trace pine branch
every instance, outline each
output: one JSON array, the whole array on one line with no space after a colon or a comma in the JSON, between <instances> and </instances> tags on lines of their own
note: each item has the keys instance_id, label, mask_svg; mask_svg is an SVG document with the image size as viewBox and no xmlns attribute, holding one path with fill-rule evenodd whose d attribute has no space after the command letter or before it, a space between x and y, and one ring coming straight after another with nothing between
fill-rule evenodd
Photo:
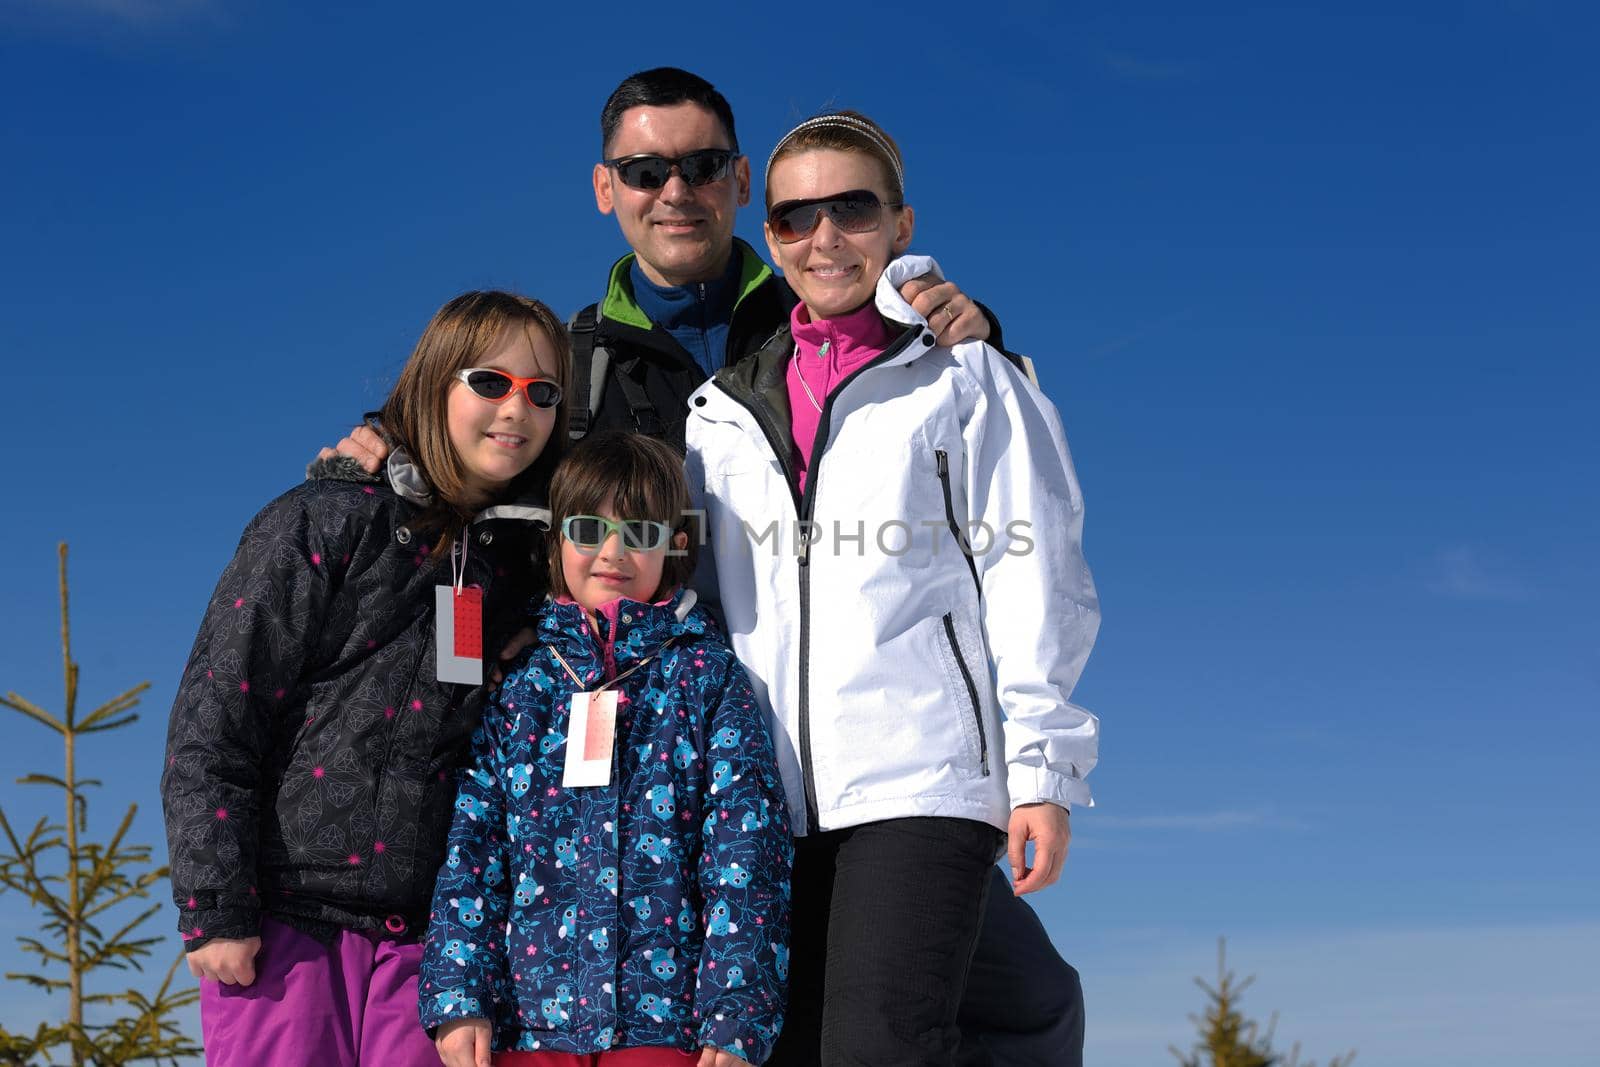
<instances>
[{"instance_id":1,"label":"pine branch","mask_svg":"<svg viewBox=\"0 0 1600 1067\"><path fill-rule=\"evenodd\" d=\"M35 975L8 971L5 975L6 980L23 982L48 992L53 992L66 989L70 984L67 980L51 979L41 975Z\"/></svg>"},{"instance_id":2,"label":"pine branch","mask_svg":"<svg viewBox=\"0 0 1600 1067\"><path fill-rule=\"evenodd\" d=\"M162 936L129 940L127 935L161 910L162 904L153 904L130 921L108 939L92 941L89 950L89 959L91 968L101 961L114 966L118 965L108 962L114 959L128 958L136 970L142 970L135 957L149 954L151 947L164 941Z\"/></svg>"},{"instance_id":3,"label":"pine branch","mask_svg":"<svg viewBox=\"0 0 1600 1067\"><path fill-rule=\"evenodd\" d=\"M132 897L145 895L139 881L130 881L124 871L128 865L149 862L150 846L137 845L122 849L122 841L129 829L137 810L137 805L130 805L112 838L105 846L94 845L86 846L83 851L91 862L81 881L80 918L86 919ZM99 904L91 903L104 894L110 895Z\"/></svg>"},{"instance_id":4,"label":"pine branch","mask_svg":"<svg viewBox=\"0 0 1600 1067\"><path fill-rule=\"evenodd\" d=\"M26 844L19 842L4 810L0 808L0 825L12 849L11 855L4 857L0 872L0 884L29 894L31 904L36 905L50 894L44 879L38 873L37 855L40 851L59 845L59 839L40 841L40 837L54 829L46 818L41 818L29 836Z\"/></svg>"},{"instance_id":5,"label":"pine branch","mask_svg":"<svg viewBox=\"0 0 1600 1067\"><path fill-rule=\"evenodd\" d=\"M113 998L132 1007L138 1013L104 1027L97 1027L94 1042L102 1062L119 1064L148 1059L175 1064L179 1058L201 1055L202 1049L183 1035L171 1018L174 1012L195 1002L200 994L196 987L172 993L172 981L184 956L181 952L173 961L153 998L136 989L129 989Z\"/></svg>"},{"instance_id":6,"label":"pine branch","mask_svg":"<svg viewBox=\"0 0 1600 1067\"><path fill-rule=\"evenodd\" d=\"M33 704L14 692L8 692L5 697L0 697L0 706L5 706L31 717L59 733L65 734L67 727L45 710Z\"/></svg>"},{"instance_id":7,"label":"pine branch","mask_svg":"<svg viewBox=\"0 0 1600 1067\"><path fill-rule=\"evenodd\" d=\"M68 783L57 777L36 773L32 773L16 779L17 784L25 784L46 785L62 789L70 788Z\"/></svg>"},{"instance_id":8,"label":"pine branch","mask_svg":"<svg viewBox=\"0 0 1600 1067\"><path fill-rule=\"evenodd\" d=\"M137 719L137 715L132 715L113 723L105 723L107 718L137 705L141 694L150 687L150 683L144 682L121 694L99 707L78 723L76 728L78 733L88 733L117 728Z\"/></svg>"},{"instance_id":9,"label":"pine branch","mask_svg":"<svg viewBox=\"0 0 1600 1067\"><path fill-rule=\"evenodd\" d=\"M34 938L25 936L20 936L16 939L23 951L37 956L45 963L64 963L68 961L66 955L48 946Z\"/></svg>"}]
</instances>

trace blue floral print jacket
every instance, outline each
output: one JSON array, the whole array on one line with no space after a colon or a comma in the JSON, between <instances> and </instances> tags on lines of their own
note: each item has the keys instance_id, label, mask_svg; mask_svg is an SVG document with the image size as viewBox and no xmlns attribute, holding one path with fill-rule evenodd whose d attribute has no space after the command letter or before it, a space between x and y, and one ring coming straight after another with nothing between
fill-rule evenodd
<instances>
[{"instance_id":1,"label":"blue floral print jacket","mask_svg":"<svg viewBox=\"0 0 1600 1067\"><path fill-rule=\"evenodd\" d=\"M536 623L538 640L506 678L473 738L473 764L462 774L446 858L436 885L420 980L420 1020L430 1029L467 1016L494 1020L494 1048L589 1053L616 1047L718 1047L757 1065L766 1059L782 1023L788 967L790 830L770 736L743 669L690 590L655 605L621 599L601 610L597 636L575 602L547 600ZM609 786L563 787L571 696L625 674L617 684L616 738Z\"/></svg>"}]
</instances>

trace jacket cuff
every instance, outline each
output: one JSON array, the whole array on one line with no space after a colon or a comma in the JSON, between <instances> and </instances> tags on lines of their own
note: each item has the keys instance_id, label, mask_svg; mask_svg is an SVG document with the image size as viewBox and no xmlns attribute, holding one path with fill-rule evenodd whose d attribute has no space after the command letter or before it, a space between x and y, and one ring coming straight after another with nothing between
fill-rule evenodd
<instances>
[{"instance_id":1,"label":"jacket cuff","mask_svg":"<svg viewBox=\"0 0 1600 1067\"><path fill-rule=\"evenodd\" d=\"M260 936L260 914L258 909L249 907L210 907L181 910L178 928L185 952L192 952L216 938L243 939Z\"/></svg>"},{"instance_id":2,"label":"jacket cuff","mask_svg":"<svg viewBox=\"0 0 1600 1067\"><path fill-rule=\"evenodd\" d=\"M1008 788L1012 809L1027 804L1041 802L1054 803L1070 812L1073 805L1094 806L1087 781L1043 768L1013 764L1008 767Z\"/></svg>"},{"instance_id":3,"label":"jacket cuff","mask_svg":"<svg viewBox=\"0 0 1600 1067\"><path fill-rule=\"evenodd\" d=\"M743 1014L733 1015L717 1012L705 1015L700 1028L699 1041L700 1047L711 1046L730 1053L754 1065L760 1065L770 1057L778 1030L773 1029L771 1036L767 1037L750 1032L750 1018Z\"/></svg>"},{"instance_id":4,"label":"jacket cuff","mask_svg":"<svg viewBox=\"0 0 1600 1067\"><path fill-rule=\"evenodd\" d=\"M418 1013L421 1024L431 1037L439 1027L447 1023L464 1019L481 1019L491 1024L491 1031L496 1030L494 1016L496 1001L485 975L480 972L476 976L456 973L460 980L448 985L428 973L427 960L425 955L424 970L418 981L425 987L419 998Z\"/></svg>"},{"instance_id":5,"label":"jacket cuff","mask_svg":"<svg viewBox=\"0 0 1600 1067\"><path fill-rule=\"evenodd\" d=\"M998 318L991 309L980 301L974 300L974 304L989 324L990 330L989 336L984 343L998 351L1005 352L1002 327Z\"/></svg>"}]
</instances>

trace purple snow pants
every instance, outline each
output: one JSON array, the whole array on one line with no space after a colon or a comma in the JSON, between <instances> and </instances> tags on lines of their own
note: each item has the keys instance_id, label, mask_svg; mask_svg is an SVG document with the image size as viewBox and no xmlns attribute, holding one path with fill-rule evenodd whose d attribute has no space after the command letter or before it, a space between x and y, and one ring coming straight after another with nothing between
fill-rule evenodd
<instances>
[{"instance_id":1,"label":"purple snow pants","mask_svg":"<svg viewBox=\"0 0 1600 1067\"><path fill-rule=\"evenodd\" d=\"M332 946L271 919L263 919L255 983L247 987L201 982L202 1031L207 1067L439 1067L439 1056L418 1019L418 975L423 946L375 939L366 934L342 930Z\"/></svg>"}]
</instances>

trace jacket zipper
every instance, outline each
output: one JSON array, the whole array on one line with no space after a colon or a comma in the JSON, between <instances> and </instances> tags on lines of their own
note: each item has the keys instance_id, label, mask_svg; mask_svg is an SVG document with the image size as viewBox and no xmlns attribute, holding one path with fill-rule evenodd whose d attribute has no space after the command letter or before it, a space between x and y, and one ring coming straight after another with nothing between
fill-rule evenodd
<instances>
[{"instance_id":1,"label":"jacket zipper","mask_svg":"<svg viewBox=\"0 0 1600 1067\"><path fill-rule=\"evenodd\" d=\"M940 481L947 524L968 566L978 593L981 599L982 588L969 543L955 516L950 483L948 457L946 450L935 450L935 454L938 476Z\"/></svg>"},{"instance_id":2,"label":"jacket zipper","mask_svg":"<svg viewBox=\"0 0 1600 1067\"><path fill-rule=\"evenodd\" d=\"M945 613L942 618L944 629L967 690L969 702L977 728L980 748L979 758L983 776L987 778L990 774L988 760L986 735L976 686L967 665L957 638L952 613Z\"/></svg>"},{"instance_id":3,"label":"jacket zipper","mask_svg":"<svg viewBox=\"0 0 1600 1067\"><path fill-rule=\"evenodd\" d=\"M709 365L710 361L710 350L707 320L707 283L701 282L696 285L697 298L696 307L699 319L698 327L698 338L702 354ZM710 373L715 373L715 367Z\"/></svg>"},{"instance_id":4,"label":"jacket zipper","mask_svg":"<svg viewBox=\"0 0 1600 1067\"><path fill-rule=\"evenodd\" d=\"M624 977L623 966L624 948L628 935L622 917L631 887L625 877L625 865L622 861L621 812L617 809L613 814L612 832L614 840L606 844L610 846L610 854L615 864L617 884L613 901L615 908L613 919L617 933L616 941L611 946L614 953L613 988L609 1013L614 1034L624 1029L619 1006ZM619 786L616 792L618 808L622 797L620 770L614 770L613 775ZM613 743L613 753L616 766L620 768L622 754Z\"/></svg>"},{"instance_id":5,"label":"jacket zipper","mask_svg":"<svg viewBox=\"0 0 1600 1067\"><path fill-rule=\"evenodd\" d=\"M606 841L602 847L611 849L605 854L611 858L616 869L617 887L613 898L616 908L614 920L618 936L612 946L615 963L613 989L621 989L623 977L622 962L625 955L623 947L628 934L622 919L623 909L627 907L628 894L632 886L627 882L622 850L620 818L614 818L612 835L616 841ZM625 1028L620 1011L618 995L613 994L609 1014L614 1032L621 1036ZM600 675L609 683L616 680L613 661L609 674L605 654L595 658ZM647 658L646 662L661 656L679 641L681 633L671 635ZM622 747L613 747L613 779L619 782L624 751ZM594 645L595 635L585 627L585 633L590 640L590 651L599 652ZM583 673L587 667L578 658L573 667ZM614 646L615 626L610 629L608 640Z\"/></svg>"},{"instance_id":6,"label":"jacket zipper","mask_svg":"<svg viewBox=\"0 0 1600 1067\"><path fill-rule=\"evenodd\" d=\"M801 540L798 556L800 607L799 664L799 707L800 755L808 832L819 832L819 812L811 741L809 695L810 614L809 536ZM814 511L819 462L826 442L834 402L847 386L864 372L893 358L925 333L912 327L876 357L857 369L835 387L824 402L808 466L805 493L796 500L799 523L808 524ZM777 420L757 409L757 405L738 396L719 380L718 385L756 418L781 464L792 498L794 494L795 473L787 445L792 442L792 434L773 431ZM785 448L776 444L784 440Z\"/></svg>"}]
</instances>

